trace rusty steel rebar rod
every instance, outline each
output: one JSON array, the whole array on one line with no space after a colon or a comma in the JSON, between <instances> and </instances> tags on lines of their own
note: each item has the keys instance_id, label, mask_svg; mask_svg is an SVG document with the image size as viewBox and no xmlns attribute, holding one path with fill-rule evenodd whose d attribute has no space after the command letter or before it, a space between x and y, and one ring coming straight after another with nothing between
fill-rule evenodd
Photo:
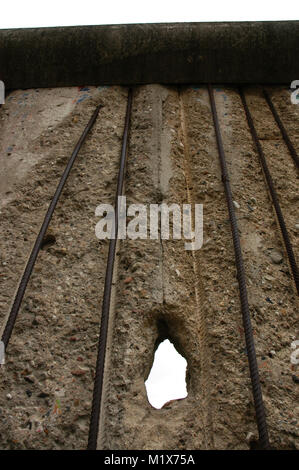
<instances>
[{"instance_id":1,"label":"rusty steel rebar rod","mask_svg":"<svg viewBox=\"0 0 299 470\"><path fill-rule=\"evenodd\" d=\"M245 338L253 395L260 446L264 449L269 449L269 441L265 410L263 400L256 355L252 328L250 314L246 283L246 278L237 221L233 201L225 155L220 128L215 101L213 88L209 83L208 87L216 137L222 175L222 180L224 185L229 215L231 226L238 280Z\"/></svg>"},{"instance_id":2,"label":"rusty steel rebar rod","mask_svg":"<svg viewBox=\"0 0 299 470\"><path fill-rule=\"evenodd\" d=\"M289 261L290 266L297 291L299 296L299 273L298 268L290 239L284 218L282 212L280 205L278 196L273 183L272 177L267 164L266 158L264 153L256 131L255 127L245 96L243 88L240 88L239 91L245 112L247 119L248 124L259 158L269 190L280 228L284 242Z\"/></svg>"},{"instance_id":3,"label":"rusty steel rebar rod","mask_svg":"<svg viewBox=\"0 0 299 470\"><path fill-rule=\"evenodd\" d=\"M103 392L104 376L106 349L108 333L111 293L115 255L117 242L118 230L118 198L122 195L124 182L128 142L133 90L129 88L127 106L121 152L117 185L115 203L114 233L114 237L110 239L109 250L108 254L102 308L101 322L98 346L98 350L96 367L94 385L92 407L90 420L88 444L87 449L96 451L99 426L101 415L101 408Z\"/></svg>"},{"instance_id":4,"label":"rusty steel rebar rod","mask_svg":"<svg viewBox=\"0 0 299 470\"><path fill-rule=\"evenodd\" d=\"M5 349L7 348L21 304L23 298L33 269L39 252L45 235L53 214L58 201L75 160L88 134L95 122L102 105L99 105L94 112L89 121L75 147L60 180L46 214L32 250L27 263L19 284L1 339L4 344Z\"/></svg>"},{"instance_id":5,"label":"rusty steel rebar rod","mask_svg":"<svg viewBox=\"0 0 299 470\"><path fill-rule=\"evenodd\" d=\"M285 128L271 99L269 92L264 87L263 92L264 96L272 113L275 120L280 130L284 140L295 163L298 169L299 166L299 158L294 146L291 141Z\"/></svg>"}]
</instances>

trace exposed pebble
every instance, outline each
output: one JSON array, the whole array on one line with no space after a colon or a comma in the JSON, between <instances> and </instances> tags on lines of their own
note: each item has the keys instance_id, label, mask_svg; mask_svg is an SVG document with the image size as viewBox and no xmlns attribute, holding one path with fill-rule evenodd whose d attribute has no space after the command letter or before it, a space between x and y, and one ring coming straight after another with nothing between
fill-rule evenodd
<instances>
[{"instance_id":1,"label":"exposed pebble","mask_svg":"<svg viewBox=\"0 0 299 470\"><path fill-rule=\"evenodd\" d=\"M246 440L247 442L251 442L253 439L255 437L253 432L248 432L247 437L246 435Z\"/></svg>"},{"instance_id":2,"label":"exposed pebble","mask_svg":"<svg viewBox=\"0 0 299 470\"><path fill-rule=\"evenodd\" d=\"M72 375L77 376L81 376L85 374L86 372L87 371L80 369L76 369L78 370L73 370L71 371Z\"/></svg>"},{"instance_id":3,"label":"exposed pebble","mask_svg":"<svg viewBox=\"0 0 299 470\"><path fill-rule=\"evenodd\" d=\"M281 253L275 250L273 250L270 255L270 257L273 263L276 264L280 264L282 262L283 258L283 257Z\"/></svg>"}]
</instances>

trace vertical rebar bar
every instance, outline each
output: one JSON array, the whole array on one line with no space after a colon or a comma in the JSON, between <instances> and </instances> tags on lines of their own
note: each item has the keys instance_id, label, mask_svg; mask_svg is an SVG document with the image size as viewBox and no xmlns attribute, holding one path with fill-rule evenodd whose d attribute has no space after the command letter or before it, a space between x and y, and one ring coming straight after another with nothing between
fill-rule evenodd
<instances>
[{"instance_id":1,"label":"vertical rebar bar","mask_svg":"<svg viewBox=\"0 0 299 470\"><path fill-rule=\"evenodd\" d=\"M99 422L101 418L101 407L103 391L104 375L106 348L108 333L110 305L114 263L118 232L118 197L122 195L124 179L130 121L131 110L132 106L132 89L129 89L127 106L121 153L115 203L115 226L114 237L110 240L106 271L101 320L96 368L94 384L92 407L90 420L88 444L87 450L96 450L99 426Z\"/></svg>"},{"instance_id":2,"label":"vertical rebar bar","mask_svg":"<svg viewBox=\"0 0 299 470\"><path fill-rule=\"evenodd\" d=\"M239 288L242 314L246 345L250 373L257 425L259 434L259 441L262 448L269 449L269 441L266 417L261 388L259 374L252 328L250 314L246 283L246 278L237 221L233 201L225 155L220 128L212 86L209 83L208 88L214 124L222 174L222 180L224 185L232 233Z\"/></svg>"}]
</instances>

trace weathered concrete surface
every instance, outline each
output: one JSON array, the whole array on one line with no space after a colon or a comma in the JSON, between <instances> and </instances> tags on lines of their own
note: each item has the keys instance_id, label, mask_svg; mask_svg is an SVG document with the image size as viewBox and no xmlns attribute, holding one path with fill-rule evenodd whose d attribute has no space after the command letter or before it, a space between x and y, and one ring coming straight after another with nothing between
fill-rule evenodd
<instances>
[{"instance_id":1,"label":"weathered concrete surface","mask_svg":"<svg viewBox=\"0 0 299 470\"><path fill-rule=\"evenodd\" d=\"M135 88L134 94L125 186L127 204L204 203L204 245L194 253L184 250L184 240L120 239L116 257L113 311L105 381L104 424L100 429L99 449L250 449L257 437L256 427L241 313L232 239L207 88L148 85ZM94 229L100 218L95 216L95 208L101 203L113 204L116 186L128 89L114 86L60 89L44 90L13 91L0 111L0 133L3 143L0 149L0 262L0 330L4 321L21 274L51 197L71 152L96 105L104 106L74 165L49 227L54 242L44 244L34 268L6 354L6 364L0 371L0 449L85 449L87 442L108 246L108 240L97 240ZM291 278L286 255L237 89L215 86L215 96L234 200L238 203L237 215L246 272L249 302L271 445L277 449L299 449L299 417L298 394L299 365L291 362L292 342L298 339L298 300ZM297 260L299 244L298 174L260 89L246 86L245 92L277 191ZM174 401L159 410L152 408L147 399L145 383L151 368L156 347L167 336L187 361L187 399ZM292 104L287 89L275 86L268 89L295 148L299 151L298 128L299 106ZM18 167L22 158L22 172L13 173L11 161ZM273 254L280 252L280 263L273 261Z\"/></svg>"},{"instance_id":2,"label":"weathered concrete surface","mask_svg":"<svg viewBox=\"0 0 299 470\"><path fill-rule=\"evenodd\" d=\"M87 26L4 30L0 31L0 77L5 83L7 89L60 86L112 84L181 83L213 82L218 83L288 83L299 77L299 64L296 60L299 37L299 21L283 21L278 22L190 23Z\"/></svg>"},{"instance_id":3,"label":"weathered concrete surface","mask_svg":"<svg viewBox=\"0 0 299 470\"><path fill-rule=\"evenodd\" d=\"M40 94L39 90L18 90L11 94L7 99L7 104L1 112L0 125L1 131L0 154L0 207L2 207L10 200L15 199L14 188L14 183L21 181L32 167L45 156L46 151L49 150L49 141L43 138L43 133L49 132L52 134L57 125L73 111L78 101L82 100L89 93L76 88L65 88L59 89L54 89L44 90L44 93ZM44 151L40 152L40 145ZM34 146L31 142L35 142Z\"/></svg>"}]
</instances>

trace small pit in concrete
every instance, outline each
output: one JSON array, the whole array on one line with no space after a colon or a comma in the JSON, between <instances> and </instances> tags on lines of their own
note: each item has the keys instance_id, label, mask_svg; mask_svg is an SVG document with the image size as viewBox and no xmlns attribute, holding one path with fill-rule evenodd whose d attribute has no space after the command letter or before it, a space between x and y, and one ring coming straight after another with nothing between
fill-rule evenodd
<instances>
[{"instance_id":1,"label":"small pit in concrete","mask_svg":"<svg viewBox=\"0 0 299 470\"><path fill-rule=\"evenodd\" d=\"M51 233L47 233L43 239L41 245L41 249L45 250L47 249L56 243L56 239L55 235Z\"/></svg>"}]
</instances>

